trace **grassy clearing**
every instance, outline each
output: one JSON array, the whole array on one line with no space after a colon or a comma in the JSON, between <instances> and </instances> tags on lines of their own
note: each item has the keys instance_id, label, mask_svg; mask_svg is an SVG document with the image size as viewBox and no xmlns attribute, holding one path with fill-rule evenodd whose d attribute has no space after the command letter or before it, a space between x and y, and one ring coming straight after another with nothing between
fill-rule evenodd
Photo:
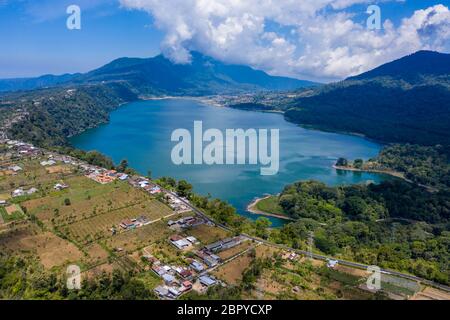
<instances>
[{"instance_id":1,"label":"grassy clearing","mask_svg":"<svg viewBox=\"0 0 450 320\"><path fill-rule=\"evenodd\" d=\"M282 208L278 203L278 197L276 196L271 196L266 198L259 200L255 207L256 207L257 210L267 213L281 215L287 216L284 212Z\"/></svg>"},{"instance_id":2,"label":"grassy clearing","mask_svg":"<svg viewBox=\"0 0 450 320\"><path fill-rule=\"evenodd\" d=\"M162 221L157 221L157 222L132 230L125 232L119 234L106 239L105 244L109 249L113 250L116 248L121 248L129 252L133 252L144 247L149 245L159 240L168 238L174 232L168 228L166 222Z\"/></svg>"},{"instance_id":3,"label":"grassy clearing","mask_svg":"<svg viewBox=\"0 0 450 320\"><path fill-rule=\"evenodd\" d=\"M60 191L52 191L42 198L26 201L22 204L30 214L34 214L40 219L47 223L54 217L56 225L62 225L70 223L103 213L135 204L151 198L150 196L141 191L133 190L128 184L118 182L105 185L101 185L83 176L79 176L63 180L70 188ZM69 199L70 205L65 204L67 198Z\"/></svg>"},{"instance_id":4,"label":"grassy clearing","mask_svg":"<svg viewBox=\"0 0 450 320\"><path fill-rule=\"evenodd\" d=\"M213 272L214 275L228 283L234 285L238 285L242 279L243 273L250 265L254 259L248 254L244 254L235 259L219 267L215 270Z\"/></svg>"},{"instance_id":5,"label":"grassy clearing","mask_svg":"<svg viewBox=\"0 0 450 320\"><path fill-rule=\"evenodd\" d=\"M0 207L0 214L4 223L8 223L9 222L23 219L25 216L24 212L22 210L19 205L15 204L5 207Z\"/></svg>"},{"instance_id":6,"label":"grassy clearing","mask_svg":"<svg viewBox=\"0 0 450 320\"><path fill-rule=\"evenodd\" d=\"M205 224L201 224L203 225L198 226L186 231L187 234L196 238L203 244L209 244L224 238L229 237L232 235L228 232L218 227L212 227Z\"/></svg>"}]
</instances>

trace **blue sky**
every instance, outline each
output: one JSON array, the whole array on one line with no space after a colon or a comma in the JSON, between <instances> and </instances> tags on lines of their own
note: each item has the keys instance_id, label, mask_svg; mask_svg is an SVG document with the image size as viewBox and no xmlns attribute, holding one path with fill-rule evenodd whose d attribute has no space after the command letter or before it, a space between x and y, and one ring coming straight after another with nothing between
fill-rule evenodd
<instances>
[{"instance_id":1,"label":"blue sky","mask_svg":"<svg viewBox=\"0 0 450 320\"><path fill-rule=\"evenodd\" d=\"M183 4L191 2L191 7L182 9L179 0L152 1L116 0L42 0L38 1L22 0L0 0L0 78L25 77L50 73L54 74L84 72L100 66L116 58L125 56L140 57L154 56L162 51L178 62L186 58L178 54L184 50L195 49L225 61L248 64L274 74L280 74L312 79L333 80L370 67L408 52L399 49L370 63L370 52L385 52L375 43L365 52L360 44L344 46L345 40L341 34L331 35L327 45L316 40L322 36L302 33L305 29L314 25L314 21L324 18L331 21L331 17L341 26L348 20L358 25L364 25L367 18L366 9L370 3L377 3L382 9L382 20L390 19L394 27L400 29L403 18L410 18L416 10L428 8L438 4L449 7L449 1L420 0L388 1L347 0L357 4L336 8L331 5L317 9L312 15L316 20L299 19L288 23L269 12L247 10L240 7L220 14L209 8L190 11L196 1L202 5L202 0L185 0ZM71 4L78 4L82 11L82 30L68 30L66 26L66 7ZM204 26L210 21L218 27L213 30L214 38L209 39L212 30L205 31ZM320 50L323 56L320 60L305 49ZM409 51L429 44L424 41L419 44L411 44ZM360 58L360 63L350 68L345 61L353 61ZM265 19L263 30L257 28L259 18ZM238 34L229 27L238 25L243 24ZM387 41L388 35L382 36L378 33L379 41ZM440 49L443 44L436 44L436 39L428 40ZM350 14L345 19L337 18L337 14ZM349 33L359 31L358 35L364 36L363 31L354 28ZM284 17L293 11L286 5ZM255 17L255 21L246 21L248 14ZM180 32L180 26L188 28L189 32ZM389 37L401 37L398 30ZM232 25L228 23L230 17L237 20ZM219 4L224 0L210 0ZM340 63L332 59L338 55ZM289 56L283 57L284 52L289 52ZM286 61L274 62L275 58ZM343 0L328 0L336 3ZM223 35L224 41L217 42ZM246 46L249 50L240 50ZM282 15L284 9L279 8ZM442 28L443 21L438 24ZM330 29L338 29L331 25Z\"/></svg>"}]
</instances>

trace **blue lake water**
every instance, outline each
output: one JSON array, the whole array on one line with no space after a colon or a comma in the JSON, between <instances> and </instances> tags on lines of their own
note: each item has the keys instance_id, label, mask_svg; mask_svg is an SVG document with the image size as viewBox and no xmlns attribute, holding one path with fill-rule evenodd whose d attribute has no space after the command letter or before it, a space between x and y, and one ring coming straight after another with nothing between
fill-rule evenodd
<instances>
[{"instance_id":1,"label":"blue lake water","mask_svg":"<svg viewBox=\"0 0 450 320\"><path fill-rule=\"evenodd\" d=\"M130 165L145 176L150 169L153 177L171 176L177 179L185 179L192 183L196 192L205 195L209 193L213 196L229 202L236 207L240 214L254 219L256 216L246 211L247 205L255 198L267 193L274 194L279 193L285 185L299 180L316 179L331 185L359 183L367 181L379 182L386 178L381 175L338 171L331 167L339 156L350 159L361 158L366 159L376 156L380 149L380 145L359 137L306 129L285 121L281 114L253 112L208 106L194 100L176 99L142 101L130 103L113 112L109 123L87 131L70 139L75 147L85 150L97 150L109 156L117 163L123 159L127 159ZM193 131L193 123L198 120L203 122L203 129L216 128L225 131L225 129L275 128L280 130L280 165L279 174L272 176L260 176L260 165L174 165L171 160L171 150L176 143L171 141L172 130L183 128ZM280 226L285 221L275 218L270 218L273 226Z\"/></svg>"}]
</instances>

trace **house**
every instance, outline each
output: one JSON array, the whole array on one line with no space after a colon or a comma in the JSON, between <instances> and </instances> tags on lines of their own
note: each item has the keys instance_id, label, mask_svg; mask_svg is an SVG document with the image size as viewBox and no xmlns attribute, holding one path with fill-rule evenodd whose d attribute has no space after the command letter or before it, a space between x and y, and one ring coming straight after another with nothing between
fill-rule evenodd
<instances>
[{"instance_id":1,"label":"house","mask_svg":"<svg viewBox=\"0 0 450 320\"><path fill-rule=\"evenodd\" d=\"M120 174L119 176L119 180L123 181L127 180L129 176L126 174Z\"/></svg>"},{"instance_id":2,"label":"house","mask_svg":"<svg viewBox=\"0 0 450 320\"><path fill-rule=\"evenodd\" d=\"M17 197L25 195L25 193L23 189L24 188L20 188L15 190L12 192L12 197Z\"/></svg>"},{"instance_id":3,"label":"house","mask_svg":"<svg viewBox=\"0 0 450 320\"><path fill-rule=\"evenodd\" d=\"M161 189L157 186L155 186L151 188L150 191L151 194L161 193Z\"/></svg>"},{"instance_id":4,"label":"house","mask_svg":"<svg viewBox=\"0 0 450 320\"><path fill-rule=\"evenodd\" d=\"M180 239L180 240L170 242L175 246L180 250L183 250L190 246L191 245L188 241L184 239Z\"/></svg>"},{"instance_id":5,"label":"house","mask_svg":"<svg viewBox=\"0 0 450 320\"><path fill-rule=\"evenodd\" d=\"M169 297L170 295L173 299L174 298L178 297L181 293L178 289L171 287L168 288L169 293Z\"/></svg>"},{"instance_id":6,"label":"house","mask_svg":"<svg viewBox=\"0 0 450 320\"><path fill-rule=\"evenodd\" d=\"M169 266L167 265L165 265L161 267L166 271L166 273L170 271L171 270L173 269Z\"/></svg>"},{"instance_id":7,"label":"house","mask_svg":"<svg viewBox=\"0 0 450 320\"><path fill-rule=\"evenodd\" d=\"M190 266L197 272L202 272L204 269L203 265L197 261L195 260L191 262Z\"/></svg>"},{"instance_id":8,"label":"house","mask_svg":"<svg viewBox=\"0 0 450 320\"><path fill-rule=\"evenodd\" d=\"M68 188L68 186L64 184L58 183L56 185L55 183L54 189L59 191L64 189Z\"/></svg>"},{"instance_id":9,"label":"house","mask_svg":"<svg viewBox=\"0 0 450 320\"><path fill-rule=\"evenodd\" d=\"M183 279L187 279L192 277L192 272L190 270L183 268L177 268L177 270L176 270L179 276Z\"/></svg>"},{"instance_id":10,"label":"house","mask_svg":"<svg viewBox=\"0 0 450 320\"><path fill-rule=\"evenodd\" d=\"M205 255L203 259L203 261L209 266L207 267L212 267L216 266L219 262L220 257L213 255Z\"/></svg>"},{"instance_id":11,"label":"house","mask_svg":"<svg viewBox=\"0 0 450 320\"><path fill-rule=\"evenodd\" d=\"M186 240L187 240L191 243L194 244L198 243L197 239L195 237L191 236L187 237Z\"/></svg>"},{"instance_id":12,"label":"house","mask_svg":"<svg viewBox=\"0 0 450 320\"><path fill-rule=\"evenodd\" d=\"M182 283L183 289L183 291L187 291L193 288L191 287L193 286L191 282L189 281L185 281Z\"/></svg>"},{"instance_id":13,"label":"house","mask_svg":"<svg viewBox=\"0 0 450 320\"><path fill-rule=\"evenodd\" d=\"M327 262L327 267L333 269L338 265L338 260L336 260L328 259Z\"/></svg>"},{"instance_id":14,"label":"house","mask_svg":"<svg viewBox=\"0 0 450 320\"><path fill-rule=\"evenodd\" d=\"M49 161L42 161L39 163L43 166L51 166L56 164L56 161L52 160L47 160Z\"/></svg>"},{"instance_id":15,"label":"house","mask_svg":"<svg viewBox=\"0 0 450 320\"><path fill-rule=\"evenodd\" d=\"M199 280L202 285L209 287L217 283L217 281L213 278L212 277L207 275L202 275L204 276L199 277Z\"/></svg>"},{"instance_id":16,"label":"house","mask_svg":"<svg viewBox=\"0 0 450 320\"><path fill-rule=\"evenodd\" d=\"M169 285L177 282L176 281L176 280L174 276L170 274L166 273L162 275L162 277L165 283Z\"/></svg>"},{"instance_id":17,"label":"house","mask_svg":"<svg viewBox=\"0 0 450 320\"><path fill-rule=\"evenodd\" d=\"M28 196L29 195L31 195L37 192L38 190L39 189L33 187L31 188L27 191Z\"/></svg>"},{"instance_id":18,"label":"house","mask_svg":"<svg viewBox=\"0 0 450 320\"><path fill-rule=\"evenodd\" d=\"M141 181L140 183L139 181L139 186L142 188L146 188L144 187L148 186L149 182L147 181Z\"/></svg>"},{"instance_id":19,"label":"house","mask_svg":"<svg viewBox=\"0 0 450 320\"><path fill-rule=\"evenodd\" d=\"M216 242L205 246L205 248L206 250L212 252L217 252L221 250L222 246L222 241L218 241Z\"/></svg>"},{"instance_id":20,"label":"house","mask_svg":"<svg viewBox=\"0 0 450 320\"><path fill-rule=\"evenodd\" d=\"M20 166L16 165L12 166L11 166L7 169L14 171L12 172L17 172L23 170Z\"/></svg>"},{"instance_id":21,"label":"house","mask_svg":"<svg viewBox=\"0 0 450 320\"><path fill-rule=\"evenodd\" d=\"M161 298L165 297L167 296L169 292L168 293L168 288L165 286L157 286L154 290L155 293Z\"/></svg>"},{"instance_id":22,"label":"house","mask_svg":"<svg viewBox=\"0 0 450 320\"><path fill-rule=\"evenodd\" d=\"M172 235L170 238L170 241L177 241L183 239L183 237L179 235L175 234L176 235Z\"/></svg>"},{"instance_id":23,"label":"house","mask_svg":"<svg viewBox=\"0 0 450 320\"><path fill-rule=\"evenodd\" d=\"M154 264L152 267L152 269L158 276L162 277L166 272L166 270L160 266Z\"/></svg>"}]
</instances>

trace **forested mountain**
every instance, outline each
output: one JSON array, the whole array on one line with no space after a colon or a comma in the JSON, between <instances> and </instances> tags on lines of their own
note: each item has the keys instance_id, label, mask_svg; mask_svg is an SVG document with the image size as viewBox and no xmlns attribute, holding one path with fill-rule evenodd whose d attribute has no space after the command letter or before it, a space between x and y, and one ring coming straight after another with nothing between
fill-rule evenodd
<instances>
[{"instance_id":1,"label":"forested mountain","mask_svg":"<svg viewBox=\"0 0 450 320\"><path fill-rule=\"evenodd\" d=\"M389 77L395 79L402 80L409 83L420 83L428 76L432 76L437 77L450 75L450 54L445 54L429 51L419 51L414 54L406 56L397 60L385 64L372 70L357 76L348 78L348 80L357 80L372 79L378 77Z\"/></svg>"},{"instance_id":2,"label":"forested mountain","mask_svg":"<svg viewBox=\"0 0 450 320\"><path fill-rule=\"evenodd\" d=\"M304 247L310 231L314 231L314 244L324 253L383 267L406 271L425 278L447 284L449 280L449 271L448 267L450 235L448 229L450 214L449 196L448 191L433 193L426 192L423 188L397 180L384 182L379 185L372 184L331 187L319 182L311 181L298 182L285 187L281 194L272 198L282 208L283 212L297 220L293 223L287 224L280 229L274 231L271 236L274 241L292 246Z\"/></svg>"},{"instance_id":3,"label":"forested mountain","mask_svg":"<svg viewBox=\"0 0 450 320\"><path fill-rule=\"evenodd\" d=\"M51 87L59 84L66 83L80 75L78 74L65 74L63 75L44 75L39 77L33 78L22 78L4 79L0 79L0 92L12 91L25 90L32 90L38 88Z\"/></svg>"},{"instance_id":4,"label":"forested mountain","mask_svg":"<svg viewBox=\"0 0 450 320\"><path fill-rule=\"evenodd\" d=\"M204 95L234 93L267 90L292 90L302 87L314 85L312 82L283 77L271 76L264 72L253 69L247 66L226 64L193 51L191 64L175 64L161 55L149 59L131 58L123 58L117 59L100 68L84 74L80 74L57 76L46 76L28 79L10 79L0 80L0 91L27 90L63 84L88 84L108 82L126 81L142 94L193 95Z\"/></svg>"},{"instance_id":5,"label":"forested mountain","mask_svg":"<svg viewBox=\"0 0 450 320\"><path fill-rule=\"evenodd\" d=\"M368 80L348 81L328 86L313 96L300 98L293 102L291 108L285 112L286 118L294 122L327 130L349 132L362 134L370 138L387 142L413 143L426 145L445 144L450 144L450 88L444 84L421 84L410 87L404 87L402 81L389 80L378 78Z\"/></svg>"},{"instance_id":6,"label":"forested mountain","mask_svg":"<svg viewBox=\"0 0 450 320\"><path fill-rule=\"evenodd\" d=\"M292 92L287 94L279 93L279 100L285 100L284 105L275 104L273 97L266 99L260 96L251 102L257 106L265 105L268 101L271 106L283 110L287 119L298 124L307 125L326 130L358 133L374 139L389 142L411 143L425 145L450 144L450 55L435 52L421 51L414 54L379 67L373 70L355 77L336 83L318 87L312 90ZM239 104L232 106L239 108Z\"/></svg>"},{"instance_id":7,"label":"forested mountain","mask_svg":"<svg viewBox=\"0 0 450 320\"><path fill-rule=\"evenodd\" d=\"M70 88L55 88L24 92L7 95L1 99L0 118L6 121L1 115L11 109L19 110L20 120L16 121L10 119L7 125L3 124L2 129L7 131L10 138L28 141L40 146L58 146L67 145L67 137L80 133L87 129L94 127L109 120L109 113L120 105L138 99L135 91L126 83L110 83L99 85L83 85Z\"/></svg>"}]
</instances>

